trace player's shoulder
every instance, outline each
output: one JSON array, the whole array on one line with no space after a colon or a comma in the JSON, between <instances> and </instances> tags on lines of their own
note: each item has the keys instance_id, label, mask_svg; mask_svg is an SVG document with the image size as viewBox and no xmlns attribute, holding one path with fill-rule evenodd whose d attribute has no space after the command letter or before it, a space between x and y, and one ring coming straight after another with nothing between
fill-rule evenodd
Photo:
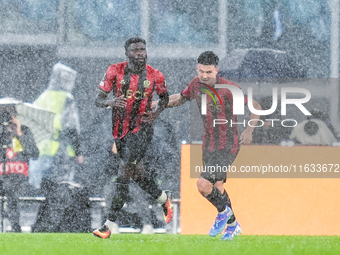
<instances>
[{"instance_id":1,"label":"player's shoulder","mask_svg":"<svg viewBox=\"0 0 340 255\"><path fill-rule=\"evenodd\" d=\"M192 79L189 83L190 86L197 85L199 85L200 80L198 79L200 78L196 77Z\"/></svg>"},{"instance_id":2,"label":"player's shoulder","mask_svg":"<svg viewBox=\"0 0 340 255\"><path fill-rule=\"evenodd\" d=\"M154 74L162 74L162 72L157 69L152 67L152 66L146 64L146 68L147 72Z\"/></svg>"},{"instance_id":3,"label":"player's shoulder","mask_svg":"<svg viewBox=\"0 0 340 255\"><path fill-rule=\"evenodd\" d=\"M218 79L218 84L223 84L232 85L237 87L240 88L240 86L233 82L229 80L219 76Z\"/></svg>"},{"instance_id":4,"label":"player's shoulder","mask_svg":"<svg viewBox=\"0 0 340 255\"><path fill-rule=\"evenodd\" d=\"M110 65L107 71L110 72L118 72L124 70L128 62L126 61L127 62L123 62L115 64Z\"/></svg>"},{"instance_id":5,"label":"player's shoulder","mask_svg":"<svg viewBox=\"0 0 340 255\"><path fill-rule=\"evenodd\" d=\"M162 72L157 69L150 66L151 65L146 65L146 69L149 75L152 75L158 78L164 78L164 76Z\"/></svg>"}]
</instances>

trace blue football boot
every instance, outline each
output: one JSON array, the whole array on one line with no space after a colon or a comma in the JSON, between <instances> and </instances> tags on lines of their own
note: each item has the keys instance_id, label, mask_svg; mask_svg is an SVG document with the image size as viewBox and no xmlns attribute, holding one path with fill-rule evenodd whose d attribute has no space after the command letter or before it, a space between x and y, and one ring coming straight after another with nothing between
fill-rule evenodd
<instances>
[{"instance_id":1,"label":"blue football boot","mask_svg":"<svg viewBox=\"0 0 340 255\"><path fill-rule=\"evenodd\" d=\"M227 224L227 222L233 214L233 213L230 207L227 206L225 211L221 213L218 213L217 218L216 216L215 222L210 230L209 235L209 236L214 237L222 233L225 228Z\"/></svg>"},{"instance_id":2,"label":"blue football boot","mask_svg":"<svg viewBox=\"0 0 340 255\"><path fill-rule=\"evenodd\" d=\"M242 233L242 231L239 223L237 221L235 226L228 226L223 234L221 238L221 240L231 240L235 237Z\"/></svg>"}]
</instances>

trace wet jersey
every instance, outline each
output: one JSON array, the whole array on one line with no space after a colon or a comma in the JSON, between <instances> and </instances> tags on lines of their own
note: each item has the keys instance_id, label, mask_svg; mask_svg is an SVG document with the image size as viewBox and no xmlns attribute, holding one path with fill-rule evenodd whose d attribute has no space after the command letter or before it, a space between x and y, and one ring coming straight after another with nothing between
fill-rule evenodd
<instances>
[{"instance_id":1,"label":"wet jersey","mask_svg":"<svg viewBox=\"0 0 340 255\"><path fill-rule=\"evenodd\" d=\"M212 90L210 93L214 98L214 99L208 94L206 98L207 102L207 110L206 115L201 115L203 120L204 125L203 146L203 150L208 151L214 151L218 149L225 149L233 153L237 153L240 147L239 140L239 135L240 135L237 124L231 126L230 123L237 123L237 115L233 115L233 97L231 91L225 88L218 88L216 90L221 100L222 106L217 96ZM201 110L201 102L202 88L207 89L200 81L198 77L195 77L181 93L181 95L189 100L196 99L199 107ZM228 80L218 77L217 78L216 84L226 84L235 86L240 89L239 86ZM214 128L214 120L221 119L229 121L225 124L216 124ZM247 96L244 92L244 103L247 103Z\"/></svg>"},{"instance_id":2,"label":"wet jersey","mask_svg":"<svg viewBox=\"0 0 340 255\"><path fill-rule=\"evenodd\" d=\"M155 69L148 65L147 64L145 69L138 73L133 73L128 67L127 62L122 62L122 63L111 65L106 72L99 86L99 88L102 92L107 93L113 92L114 97L118 97L124 95L127 99L125 108L113 108L112 113L113 134L114 138L122 139L128 132L134 133L139 131L143 114L148 111L151 111L151 105L154 91L159 95L166 93L167 89L164 76L160 71Z\"/></svg>"}]
</instances>

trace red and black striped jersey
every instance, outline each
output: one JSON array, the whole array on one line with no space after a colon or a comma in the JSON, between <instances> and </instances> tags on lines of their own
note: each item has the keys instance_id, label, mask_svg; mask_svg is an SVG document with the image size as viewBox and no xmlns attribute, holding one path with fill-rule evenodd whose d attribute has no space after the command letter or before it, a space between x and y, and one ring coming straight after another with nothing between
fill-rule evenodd
<instances>
[{"instance_id":1,"label":"red and black striped jersey","mask_svg":"<svg viewBox=\"0 0 340 255\"><path fill-rule=\"evenodd\" d=\"M137 74L132 72L128 67L127 62L123 62L118 64L112 65L108 68L99 86L100 90L105 93L109 93L112 91L114 96L118 97L124 94L127 99L125 108L113 108L112 113L113 134L114 138L122 138L129 132L135 133L139 131L142 117L145 112L151 110L151 106L154 90L159 96L167 92L167 89L164 77L164 75L159 71L146 64L146 68Z\"/></svg>"},{"instance_id":2,"label":"red and black striped jersey","mask_svg":"<svg viewBox=\"0 0 340 255\"><path fill-rule=\"evenodd\" d=\"M203 146L203 150L214 151L218 149L225 149L235 154L239 148L239 130L237 125L233 125L230 128L230 122L235 123L237 122L237 116L233 114L233 97L231 91L225 88L218 88L216 90L221 99L222 105L221 105L219 100L215 100L216 104L210 96L207 96L207 110L206 115L201 115L203 120L204 125ZM181 91L181 95L189 100L196 99L199 107L201 110L201 88L203 87L198 77L196 77L189 83L185 89ZM239 86L230 81L220 77L217 77L216 84L224 84L233 85L239 88ZM219 119L228 120L227 124L221 124L213 126L214 119ZM243 91L244 97L244 103L246 104L247 100L247 96Z\"/></svg>"}]
</instances>

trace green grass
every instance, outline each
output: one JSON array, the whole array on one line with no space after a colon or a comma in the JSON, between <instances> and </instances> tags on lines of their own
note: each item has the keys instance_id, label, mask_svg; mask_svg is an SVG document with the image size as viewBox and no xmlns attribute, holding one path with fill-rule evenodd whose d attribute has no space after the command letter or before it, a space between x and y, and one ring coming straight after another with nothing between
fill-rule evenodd
<instances>
[{"instance_id":1,"label":"green grass","mask_svg":"<svg viewBox=\"0 0 340 255\"><path fill-rule=\"evenodd\" d=\"M101 254L105 255L112 254L122 255L145 254L149 255L153 254L162 255L173 254L186 255L191 254L216 255L220 254L227 255L249 254L253 255L280 254L304 254L308 255L319 254L340 254L340 236L240 236L231 241L221 241L218 237L212 238L207 236L195 235L184 236L180 235L143 235L139 234L133 235L112 235L110 239L102 240L90 234L23 234L5 233L0 235L0 254L3 255L11 254L29 255L42 254L51 255L53 254L64 255L89 254L94 255Z\"/></svg>"}]
</instances>

